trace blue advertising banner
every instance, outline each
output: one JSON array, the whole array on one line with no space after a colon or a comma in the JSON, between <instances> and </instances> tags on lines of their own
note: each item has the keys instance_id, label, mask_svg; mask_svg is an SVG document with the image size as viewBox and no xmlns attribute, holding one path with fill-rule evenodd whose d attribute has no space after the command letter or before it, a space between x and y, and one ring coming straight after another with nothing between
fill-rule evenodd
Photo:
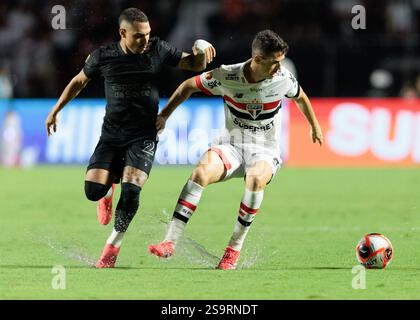
<instances>
[{"instance_id":1,"label":"blue advertising banner","mask_svg":"<svg viewBox=\"0 0 420 320\"><path fill-rule=\"evenodd\" d=\"M0 100L0 129L1 133L0 146L0 152L1 162L6 165L18 164L28 166L38 163L45 164L87 164L92 153L99 139L106 103L104 99L74 99L59 113L57 132L48 138L46 133L45 120L57 99L14 99L12 100ZM217 137L224 126L223 100L219 98L191 98L177 108L169 120L164 131L160 136L155 162L159 164L195 164L211 142ZM167 99L161 99L160 104L162 108L165 104Z\"/></svg>"}]
</instances>

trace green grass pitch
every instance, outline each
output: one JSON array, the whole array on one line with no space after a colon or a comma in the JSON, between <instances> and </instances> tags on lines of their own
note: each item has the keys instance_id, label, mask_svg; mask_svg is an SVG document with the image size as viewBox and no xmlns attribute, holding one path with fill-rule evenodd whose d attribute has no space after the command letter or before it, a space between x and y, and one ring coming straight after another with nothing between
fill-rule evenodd
<instances>
[{"instance_id":1,"label":"green grass pitch","mask_svg":"<svg viewBox=\"0 0 420 320\"><path fill-rule=\"evenodd\" d=\"M239 269L235 271L214 270L217 259L221 256L233 229L244 186L241 178L210 186L205 191L198 209L190 221L183 239L174 257L168 261L160 260L147 254L147 245L161 240L180 191L193 167L155 167L141 195L141 207L126 235L116 269L96 270L90 266L99 256L112 227L99 225L96 219L96 204L85 199L83 188L84 167L39 167L32 169L11 170L1 169L0 216L1 220L0 299L420 299L420 200L419 191L420 169L313 169L283 168L268 187L262 207L247 237L239 263ZM354 246L363 235L372 232L384 233L392 241L395 252L393 261L385 270L366 270L366 289L352 289L352 267L357 265ZM59 265L65 268L65 290L57 290L52 287L53 276L52 268Z\"/></svg>"}]
</instances>

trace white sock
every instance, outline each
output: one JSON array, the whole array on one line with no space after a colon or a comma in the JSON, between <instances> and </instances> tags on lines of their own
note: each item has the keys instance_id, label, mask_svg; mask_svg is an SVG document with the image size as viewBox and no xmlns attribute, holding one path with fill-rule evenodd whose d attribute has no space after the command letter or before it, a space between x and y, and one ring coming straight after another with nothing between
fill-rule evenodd
<instances>
[{"instance_id":1,"label":"white sock","mask_svg":"<svg viewBox=\"0 0 420 320\"><path fill-rule=\"evenodd\" d=\"M125 234L125 232L117 232L114 228L111 234L107 240L106 244L111 244L117 247L120 247L124 236Z\"/></svg>"},{"instance_id":2,"label":"white sock","mask_svg":"<svg viewBox=\"0 0 420 320\"><path fill-rule=\"evenodd\" d=\"M202 186L192 181L193 180L188 180L183 189L178 200L178 202L175 208L174 214L169 224L168 230L164 241L170 241L176 244L179 238L182 234L185 228L188 221L196 209L201 197L201 195L204 189Z\"/></svg>"},{"instance_id":3,"label":"white sock","mask_svg":"<svg viewBox=\"0 0 420 320\"><path fill-rule=\"evenodd\" d=\"M165 239L165 241L170 241L174 243L175 246L179 238L183 233L184 230L186 226L186 223L178 219L174 218L173 217L169 223L169 225Z\"/></svg>"},{"instance_id":4,"label":"white sock","mask_svg":"<svg viewBox=\"0 0 420 320\"><path fill-rule=\"evenodd\" d=\"M232 236L229 242L229 246L235 250L240 251L243 245L243 243L250 228L250 226L256 215L259 209L263 199L264 191L259 191L255 192L245 189L245 192L243 196L242 201L240 206L238 219L236 222Z\"/></svg>"}]
</instances>

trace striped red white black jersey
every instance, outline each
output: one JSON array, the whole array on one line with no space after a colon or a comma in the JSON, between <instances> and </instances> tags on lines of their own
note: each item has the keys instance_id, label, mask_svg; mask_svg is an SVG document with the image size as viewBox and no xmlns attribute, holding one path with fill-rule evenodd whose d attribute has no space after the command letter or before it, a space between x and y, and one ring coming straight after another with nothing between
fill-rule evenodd
<instances>
[{"instance_id":1,"label":"striped red white black jersey","mask_svg":"<svg viewBox=\"0 0 420 320\"><path fill-rule=\"evenodd\" d=\"M257 83L248 83L243 72L246 62L230 65L222 65L218 68L208 72L205 72L195 78L196 84L200 90L209 95L217 95L222 96L224 100L225 118L225 124L227 131L223 138L229 139L231 143L236 141L249 142L263 144L268 147L278 149L280 145L279 138L280 123L279 118L279 111L282 105L282 99L285 97L292 98L298 96L300 88L297 81L290 71L283 67L271 78L265 80Z\"/></svg>"}]
</instances>

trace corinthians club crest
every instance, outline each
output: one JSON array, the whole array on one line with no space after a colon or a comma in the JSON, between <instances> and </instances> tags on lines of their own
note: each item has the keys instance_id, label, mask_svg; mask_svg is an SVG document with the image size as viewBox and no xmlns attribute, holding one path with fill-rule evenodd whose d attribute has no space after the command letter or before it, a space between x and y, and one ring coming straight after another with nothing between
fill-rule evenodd
<instances>
[{"instance_id":1,"label":"corinthians club crest","mask_svg":"<svg viewBox=\"0 0 420 320\"><path fill-rule=\"evenodd\" d=\"M254 99L251 103L247 103L246 106L246 108L249 113L252 117L254 119L256 119L263 109L263 103L260 102Z\"/></svg>"}]
</instances>

